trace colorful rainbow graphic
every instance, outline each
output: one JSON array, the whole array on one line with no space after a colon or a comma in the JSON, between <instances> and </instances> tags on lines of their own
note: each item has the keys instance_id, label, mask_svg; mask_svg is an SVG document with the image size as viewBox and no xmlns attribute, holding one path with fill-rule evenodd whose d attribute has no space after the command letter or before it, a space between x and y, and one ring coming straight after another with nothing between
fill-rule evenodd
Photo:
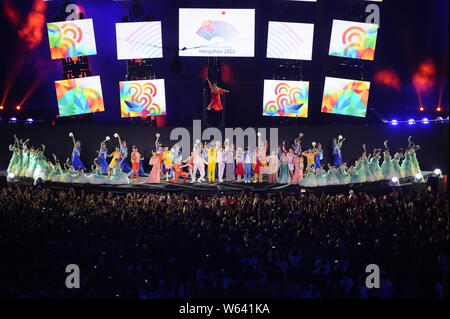
<instances>
[{"instance_id":1,"label":"colorful rainbow graphic","mask_svg":"<svg viewBox=\"0 0 450 319\"><path fill-rule=\"evenodd\" d=\"M163 108L158 104L156 102L158 91L157 85L149 81L126 81L124 82L120 82L121 115L122 118L131 117L144 117L156 115L165 115L165 108Z\"/></svg>"},{"instance_id":2,"label":"colorful rainbow graphic","mask_svg":"<svg viewBox=\"0 0 450 319\"><path fill-rule=\"evenodd\" d=\"M60 116L69 116L89 113L102 112L104 111L104 105L102 95L101 84L99 75L93 77L81 78L58 81L55 82Z\"/></svg>"},{"instance_id":3,"label":"colorful rainbow graphic","mask_svg":"<svg viewBox=\"0 0 450 319\"><path fill-rule=\"evenodd\" d=\"M347 79L331 78L327 77L325 81L325 86L322 107L322 112L325 113L339 114L344 115L360 117L366 117L366 116L370 86L370 82L349 80Z\"/></svg>"},{"instance_id":4,"label":"colorful rainbow graphic","mask_svg":"<svg viewBox=\"0 0 450 319\"><path fill-rule=\"evenodd\" d=\"M202 23L203 25L197 30L196 34L208 41L216 37L219 37L229 41L236 37L239 33L232 25L227 22L223 21L218 21L206 20Z\"/></svg>"},{"instance_id":5,"label":"colorful rainbow graphic","mask_svg":"<svg viewBox=\"0 0 450 319\"><path fill-rule=\"evenodd\" d=\"M329 54L335 56L350 58L369 60L374 60L375 51L378 29L378 25L335 20L333 26L333 32ZM344 28L342 32L337 30L338 26L340 28Z\"/></svg>"},{"instance_id":6,"label":"colorful rainbow graphic","mask_svg":"<svg viewBox=\"0 0 450 319\"><path fill-rule=\"evenodd\" d=\"M287 82L280 82L276 86L274 90L275 95L273 99L269 99L265 104L263 114L265 116L297 117L308 118L308 102L309 82L297 82L295 87L291 87ZM265 85L268 85L269 80L265 80Z\"/></svg>"},{"instance_id":7,"label":"colorful rainbow graphic","mask_svg":"<svg viewBox=\"0 0 450 319\"><path fill-rule=\"evenodd\" d=\"M84 30L84 28L88 28L93 31L92 19L85 19L87 20L82 20L66 22L49 23L47 24L51 55L51 59L57 59L80 56L91 55L96 55L95 41L93 44L89 42L83 34L88 31Z\"/></svg>"}]
</instances>

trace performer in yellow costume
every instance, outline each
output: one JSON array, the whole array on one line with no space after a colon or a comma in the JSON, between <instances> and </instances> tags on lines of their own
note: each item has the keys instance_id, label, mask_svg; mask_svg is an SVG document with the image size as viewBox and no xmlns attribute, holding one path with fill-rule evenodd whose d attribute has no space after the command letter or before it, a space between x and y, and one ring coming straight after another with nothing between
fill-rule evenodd
<instances>
[{"instance_id":1,"label":"performer in yellow costume","mask_svg":"<svg viewBox=\"0 0 450 319\"><path fill-rule=\"evenodd\" d=\"M169 175L170 175L173 163L173 157L171 152L168 147L165 147L165 149L162 157L163 161L163 169L166 175L166 181L170 180L169 179Z\"/></svg>"},{"instance_id":2,"label":"performer in yellow costume","mask_svg":"<svg viewBox=\"0 0 450 319\"><path fill-rule=\"evenodd\" d=\"M111 169L118 168L120 167L122 160L121 160L123 156L121 152L119 147L116 147L114 152L107 156L109 157L113 157L108 167L107 171L108 177L111 177Z\"/></svg>"},{"instance_id":3,"label":"performer in yellow costume","mask_svg":"<svg viewBox=\"0 0 450 319\"><path fill-rule=\"evenodd\" d=\"M208 182L214 182L215 180L216 163L217 159L217 151L220 144L217 142L215 146L216 147L205 147L206 152L207 150L208 156L208 174L207 172L208 178Z\"/></svg>"}]
</instances>

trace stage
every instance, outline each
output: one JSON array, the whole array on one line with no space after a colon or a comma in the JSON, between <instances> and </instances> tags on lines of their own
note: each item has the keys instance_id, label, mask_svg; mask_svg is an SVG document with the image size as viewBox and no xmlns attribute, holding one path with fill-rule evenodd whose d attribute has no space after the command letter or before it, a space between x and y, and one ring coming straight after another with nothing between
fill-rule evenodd
<instances>
[{"instance_id":1,"label":"stage","mask_svg":"<svg viewBox=\"0 0 450 319\"><path fill-rule=\"evenodd\" d=\"M298 185L284 184L254 183L249 184L236 182L196 183L177 183L163 182L159 184L148 184L141 182L135 182L125 185L103 185L64 183L44 182L37 185L57 190L63 190L72 188L76 190L84 190L92 192L134 193L153 193L157 194L166 193L176 193L199 194L211 195L218 194L238 194L244 192L250 192L268 194L275 194L279 193L288 194L316 193L317 194L325 193L330 194L347 193L351 190L358 192L364 191L377 192L381 192L391 189L405 188L412 189L419 191L424 189L428 186L427 179L434 174L431 170L422 172L424 178L424 182L415 182L413 177L400 179L399 184L394 186L387 180L356 184L324 186L320 187L303 187ZM7 182L6 177L6 171L0 171L0 185L12 185L16 184L20 185L29 186L33 186L33 179L21 178L12 182Z\"/></svg>"}]
</instances>

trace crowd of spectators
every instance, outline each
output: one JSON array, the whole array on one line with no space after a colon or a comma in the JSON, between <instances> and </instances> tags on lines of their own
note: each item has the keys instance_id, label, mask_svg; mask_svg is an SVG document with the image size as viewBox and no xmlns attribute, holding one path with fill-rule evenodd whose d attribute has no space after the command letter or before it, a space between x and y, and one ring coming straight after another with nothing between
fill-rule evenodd
<instances>
[{"instance_id":1,"label":"crowd of spectators","mask_svg":"<svg viewBox=\"0 0 450 319\"><path fill-rule=\"evenodd\" d=\"M296 195L244 193L237 195L223 195L104 193L11 185L0 187L0 248L2 252L0 296L15 298L225 298L443 298L448 297L448 247L449 241L448 196L427 190L419 193L398 189L375 194L361 192L336 195L300 194ZM368 264L377 264L381 271L381 289L368 289L365 283ZM65 268L69 263L80 266L81 288L67 289Z\"/></svg>"}]
</instances>

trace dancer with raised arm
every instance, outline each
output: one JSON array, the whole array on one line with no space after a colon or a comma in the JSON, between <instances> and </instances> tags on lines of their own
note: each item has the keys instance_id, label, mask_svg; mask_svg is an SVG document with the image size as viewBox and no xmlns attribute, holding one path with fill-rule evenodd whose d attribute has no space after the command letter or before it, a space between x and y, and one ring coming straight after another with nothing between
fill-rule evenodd
<instances>
[{"instance_id":1,"label":"dancer with raised arm","mask_svg":"<svg viewBox=\"0 0 450 319\"><path fill-rule=\"evenodd\" d=\"M339 135L337 139L335 138L333 138L332 143L333 144L332 147L333 163L334 163L336 168L339 168L343 161L342 152L342 147L343 143L346 139L341 135Z\"/></svg>"},{"instance_id":2,"label":"dancer with raised arm","mask_svg":"<svg viewBox=\"0 0 450 319\"><path fill-rule=\"evenodd\" d=\"M99 151L97 151L98 155L97 160L98 158L98 163L100 170L103 175L106 175L108 170L108 164L106 159L108 154L108 150L106 144L110 139L110 138L111 137L107 136L104 141L101 142Z\"/></svg>"},{"instance_id":3,"label":"dancer with raised arm","mask_svg":"<svg viewBox=\"0 0 450 319\"><path fill-rule=\"evenodd\" d=\"M211 83L209 79L210 78L205 79L207 80L209 87L211 91L211 100L206 110L222 111L223 109L221 98L221 95L228 93L231 91L223 89L218 86L217 83Z\"/></svg>"},{"instance_id":4,"label":"dancer with raised arm","mask_svg":"<svg viewBox=\"0 0 450 319\"><path fill-rule=\"evenodd\" d=\"M76 141L73 133L69 133L69 137L71 137L73 142L74 147L73 148L72 157L71 159L73 167L76 170L85 170L86 168L80 158L81 154L81 141L79 140Z\"/></svg>"},{"instance_id":5,"label":"dancer with raised arm","mask_svg":"<svg viewBox=\"0 0 450 319\"><path fill-rule=\"evenodd\" d=\"M113 135L118 139L120 148L120 151L122 155L121 164L121 170L126 173L129 173L131 170L131 168L127 162L128 154L127 142L125 140L121 140L120 134L116 133Z\"/></svg>"}]
</instances>

